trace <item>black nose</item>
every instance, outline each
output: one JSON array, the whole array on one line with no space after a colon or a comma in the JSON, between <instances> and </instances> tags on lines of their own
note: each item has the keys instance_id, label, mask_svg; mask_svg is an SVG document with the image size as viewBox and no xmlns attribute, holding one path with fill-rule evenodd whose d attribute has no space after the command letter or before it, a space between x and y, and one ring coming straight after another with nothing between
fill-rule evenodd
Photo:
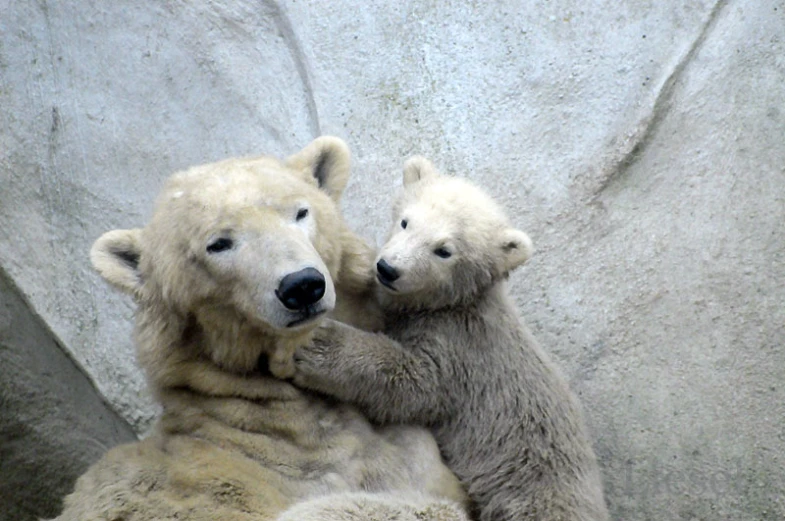
<instances>
[{"instance_id":1,"label":"black nose","mask_svg":"<svg viewBox=\"0 0 785 521\"><path fill-rule=\"evenodd\" d=\"M306 268L301 270L287 275L282 279L276 292L276 295L286 308L293 310L303 309L317 302L323 297L325 290L325 278L319 271L313 268Z\"/></svg>"},{"instance_id":2,"label":"black nose","mask_svg":"<svg viewBox=\"0 0 785 521\"><path fill-rule=\"evenodd\" d=\"M387 263L383 258L377 262L377 271L381 279L385 282L393 282L398 279L400 275L398 271Z\"/></svg>"}]
</instances>

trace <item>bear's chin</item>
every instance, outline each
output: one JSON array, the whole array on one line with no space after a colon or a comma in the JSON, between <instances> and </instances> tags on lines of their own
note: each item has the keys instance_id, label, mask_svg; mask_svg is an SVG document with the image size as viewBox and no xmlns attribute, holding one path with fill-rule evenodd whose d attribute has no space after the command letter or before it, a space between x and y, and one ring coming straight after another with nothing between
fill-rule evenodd
<instances>
[{"instance_id":1,"label":"bear's chin","mask_svg":"<svg viewBox=\"0 0 785 521\"><path fill-rule=\"evenodd\" d=\"M310 325L328 312L327 308L323 307L315 308L309 307L297 314L300 315L290 320L284 328L291 331L300 329Z\"/></svg>"},{"instance_id":2,"label":"bear's chin","mask_svg":"<svg viewBox=\"0 0 785 521\"><path fill-rule=\"evenodd\" d=\"M381 276L377 274L377 282L382 289L390 292L397 293L398 291L392 284L384 280Z\"/></svg>"},{"instance_id":3,"label":"bear's chin","mask_svg":"<svg viewBox=\"0 0 785 521\"><path fill-rule=\"evenodd\" d=\"M411 280L397 280L393 282L386 281L377 276L376 284L377 290L383 294L385 294L396 297L407 297L421 294L428 289L423 286L415 286L410 284Z\"/></svg>"}]
</instances>

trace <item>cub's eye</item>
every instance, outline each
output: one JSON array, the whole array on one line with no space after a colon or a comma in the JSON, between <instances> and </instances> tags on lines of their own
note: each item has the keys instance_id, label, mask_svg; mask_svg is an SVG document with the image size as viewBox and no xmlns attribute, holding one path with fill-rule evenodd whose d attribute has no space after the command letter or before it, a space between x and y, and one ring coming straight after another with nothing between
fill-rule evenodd
<instances>
[{"instance_id":1,"label":"cub's eye","mask_svg":"<svg viewBox=\"0 0 785 521\"><path fill-rule=\"evenodd\" d=\"M400 224L402 229L406 229L408 224L408 222L405 218L404 220L402 220Z\"/></svg>"},{"instance_id":2,"label":"cub's eye","mask_svg":"<svg viewBox=\"0 0 785 521\"><path fill-rule=\"evenodd\" d=\"M233 240L229 238L221 237L208 244L206 248L207 252L212 254L215 253L219 253L231 249L234 245Z\"/></svg>"},{"instance_id":3,"label":"cub's eye","mask_svg":"<svg viewBox=\"0 0 785 521\"><path fill-rule=\"evenodd\" d=\"M444 247L441 247L434 250L434 254L441 258L445 259L451 257L452 253Z\"/></svg>"},{"instance_id":4,"label":"cub's eye","mask_svg":"<svg viewBox=\"0 0 785 521\"><path fill-rule=\"evenodd\" d=\"M299 209L296 215L296 221L300 221L307 217L310 211L306 208L302 208L300 209Z\"/></svg>"}]
</instances>

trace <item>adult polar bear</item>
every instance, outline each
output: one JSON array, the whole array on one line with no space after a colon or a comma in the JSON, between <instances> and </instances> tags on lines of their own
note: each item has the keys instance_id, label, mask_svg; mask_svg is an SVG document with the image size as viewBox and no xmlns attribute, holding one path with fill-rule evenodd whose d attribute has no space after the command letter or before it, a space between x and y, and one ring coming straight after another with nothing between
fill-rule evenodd
<instances>
[{"instance_id":1,"label":"adult polar bear","mask_svg":"<svg viewBox=\"0 0 785 521\"><path fill-rule=\"evenodd\" d=\"M351 406L328 401L268 375L265 366L284 374L289 368L277 347L305 342L321 316L339 302L352 302L372 287L372 251L344 225L337 204L349 176L349 152L342 140L323 136L284 162L268 157L232 159L173 174L160 196L151 222L143 229L110 231L97 240L90 255L95 268L110 283L133 296L137 304L136 340L139 360L164 411L154 433L143 441L113 448L78 480L74 492L67 497L59 521L124 520L317 520L374 519L462 520L465 496L455 476L443 465L433 438L424 430L413 427L375 428ZM351 316L351 309L343 309L342 317Z\"/></svg>"}]
</instances>

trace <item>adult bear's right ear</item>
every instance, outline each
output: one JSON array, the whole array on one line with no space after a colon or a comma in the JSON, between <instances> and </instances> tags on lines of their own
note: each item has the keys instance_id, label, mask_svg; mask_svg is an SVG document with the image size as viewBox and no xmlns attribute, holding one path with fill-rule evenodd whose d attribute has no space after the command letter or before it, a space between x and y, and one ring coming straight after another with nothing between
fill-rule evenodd
<instances>
[{"instance_id":1,"label":"adult bear's right ear","mask_svg":"<svg viewBox=\"0 0 785 521\"><path fill-rule=\"evenodd\" d=\"M285 162L286 166L302 172L307 176L315 180L320 188L329 194L332 199L338 202L347 184L350 172L351 155L348 147L344 141L336 137L328 136L323 136L316 139L299 152L287 158Z\"/></svg>"},{"instance_id":2,"label":"adult bear's right ear","mask_svg":"<svg viewBox=\"0 0 785 521\"><path fill-rule=\"evenodd\" d=\"M422 156L413 156L404 163L403 182L404 187L407 187L412 184L427 178L437 176L438 172L435 166L429 160Z\"/></svg>"},{"instance_id":3,"label":"adult bear's right ear","mask_svg":"<svg viewBox=\"0 0 785 521\"><path fill-rule=\"evenodd\" d=\"M130 230L113 230L102 235L93 245L90 252L90 258L93 266L105 280L117 288L126 293L137 296L142 285L142 279L139 270L139 262L141 254L140 238L142 229L132 229Z\"/></svg>"}]
</instances>

